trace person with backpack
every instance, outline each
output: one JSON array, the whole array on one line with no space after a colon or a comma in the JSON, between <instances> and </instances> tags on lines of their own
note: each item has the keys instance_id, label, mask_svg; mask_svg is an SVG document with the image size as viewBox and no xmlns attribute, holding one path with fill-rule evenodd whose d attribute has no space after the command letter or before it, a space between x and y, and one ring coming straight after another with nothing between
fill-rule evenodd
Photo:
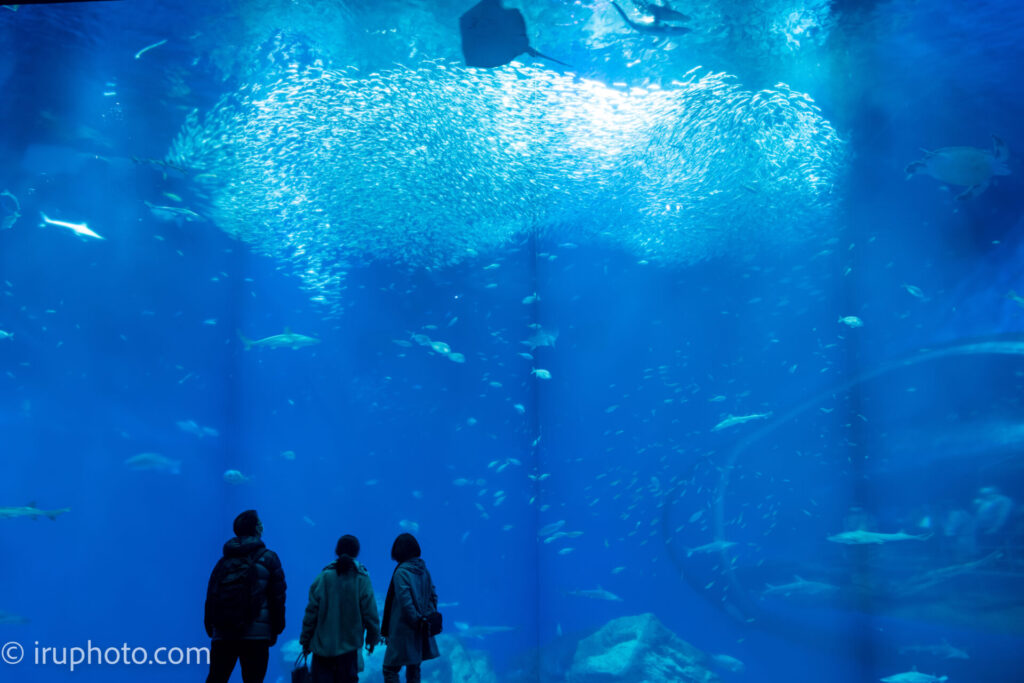
<instances>
[{"instance_id":1,"label":"person with backpack","mask_svg":"<svg viewBox=\"0 0 1024 683\"><path fill-rule=\"evenodd\" d=\"M372 653L380 638L378 610L371 582L366 567L355 561L360 549L359 540L350 534L340 537L335 550L338 559L325 567L311 586L299 641L304 654L313 653L312 683L354 683L358 682L359 652L365 642L368 653Z\"/></svg>"},{"instance_id":2,"label":"person with backpack","mask_svg":"<svg viewBox=\"0 0 1024 683\"><path fill-rule=\"evenodd\" d=\"M434 635L440 631L440 616L437 612L438 599L431 576L420 556L422 551L415 537L408 533L402 533L395 539L390 555L398 564L391 579L385 603L382 631L387 643L383 667L384 683L399 683L400 668L406 666L406 683L419 683L421 676L420 666L422 661L437 658L439 654Z\"/></svg>"},{"instance_id":3,"label":"person with backpack","mask_svg":"<svg viewBox=\"0 0 1024 683\"><path fill-rule=\"evenodd\" d=\"M222 558L217 562L209 581L204 620L207 633L212 639L208 683L228 683L236 663L240 661L243 683L263 683L268 666L269 650L285 627L285 611L286 585L284 573L278 556L267 548L261 539L263 526L255 510L246 510L235 519L233 529L236 536L225 543Z\"/></svg>"}]
</instances>

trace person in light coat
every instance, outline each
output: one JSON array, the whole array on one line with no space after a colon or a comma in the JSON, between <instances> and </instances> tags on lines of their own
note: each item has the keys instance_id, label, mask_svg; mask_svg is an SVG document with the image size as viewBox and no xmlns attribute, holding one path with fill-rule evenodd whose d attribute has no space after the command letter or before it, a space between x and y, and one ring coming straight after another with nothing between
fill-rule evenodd
<instances>
[{"instance_id":1,"label":"person in light coat","mask_svg":"<svg viewBox=\"0 0 1024 683\"><path fill-rule=\"evenodd\" d=\"M406 683L419 683L421 677L420 666L422 661L437 658L439 654L435 638L429 635L424 622L427 615L437 610L437 594L430 574L421 556L421 549L416 539L409 532L397 536L390 555L398 564L393 575L386 598L381 632L387 643L383 667L384 683L399 683L399 674L402 667L406 667Z\"/></svg>"},{"instance_id":2,"label":"person in light coat","mask_svg":"<svg viewBox=\"0 0 1024 683\"><path fill-rule=\"evenodd\" d=\"M359 554L360 546L357 537L346 535L340 538L336 546L337 560L326 567L311 586L300 641L304 654L313 653L312 678L314 683L356 683L361 666L359 655L364 643L371 654L379 639L379 626L377 606L369 576L365 568L354 559Z\"/></svg>"}]
</instances>

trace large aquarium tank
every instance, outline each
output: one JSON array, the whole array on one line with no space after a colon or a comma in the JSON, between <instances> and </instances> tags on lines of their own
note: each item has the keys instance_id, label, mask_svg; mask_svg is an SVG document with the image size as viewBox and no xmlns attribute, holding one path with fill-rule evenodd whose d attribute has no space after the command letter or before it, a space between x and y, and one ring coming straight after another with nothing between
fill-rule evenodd
<instances>
[{"instance_id":1,"label":"large aquarium tank","mask_svg":"<svg viewBox=\"0 0 1024 683\"><path fill-rule=\"evenodd\" d=\"M209 666L203 607L211 573L240 511L256 509L287 579L286 628L271 649L267 681L291 681L309 589L343 534L355 534L379 604L388 590L396 535L414 534L436 585L445 627L422 677L432 683L993 682L1019 681L1024 660L1024 406L1024 4L1013 0L292 0L123 0L2 4L0 16L0 680L24 683L204 680ZM380 682L383 647L363 655L362 681Z\"/></svg>"}]
</instances>

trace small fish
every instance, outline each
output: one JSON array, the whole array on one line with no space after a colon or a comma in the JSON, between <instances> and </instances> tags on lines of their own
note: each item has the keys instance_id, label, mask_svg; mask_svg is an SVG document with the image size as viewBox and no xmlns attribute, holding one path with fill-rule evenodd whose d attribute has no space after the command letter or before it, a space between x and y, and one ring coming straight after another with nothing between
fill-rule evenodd
<instances>
[{"instance_id":1,"label":"small fish","mask_svg":"<svg viewBox=\"0 0 1024 683\"><path fill-rule=\"evenodd\" d=\"M540 301L541 299L539 295L536 292L523 298L522 301L523 304L532 304Z\"/></svg>"},{"instance_id":2,"label":"small fish","mask_svg":"<svg viewBox=\"0 0 1024 683\"><path fill-rule=\"evenodd\" d=\"M293 461L296 459L296 455L294 451L290 450L280 452L281 457L286 460Z\"/></svg>"},{"instance_id":3,"label":"small fish","mask_svg":"<svg viewBox=\"0 0 1024 683\"><path fill-rule=\"evenodd\" d=\"M293 350L321 343L319 339L291 332L290 328L286 327L284 333L267 337L259 340L251 340L247 338L240 332L238 334L243 343L245 350L249 350L255 347L275 349L284 348L289 348Z\"/></svg>"},{"instance_id":4,"label":"small fish","mask_svg":"<svg viewBox=\"0 0 1024 683\"><path fill-rule=\"evenodd\" d=\"M399 527L404 531L412 533L416 533L419 531L420 527L418 523L410 520L402 519L399 523Z\"/></svg>"},{"instance_id":5,"label":"small fish","mask_svg":"<svg viewBox=\"0 0 1024 683\"><path fill-rule=\"evenodd\" d=\"M430 344L431 349L437 353L443 355L447 355L451 353L451 347L446 343L442 341L432 341Z\"/></svg>"},{"instance_id":6,"label":"small fish","mask_svg":"<svg viewBox=\"0 0 1024 683\"><path fill-rule=\"evenodd\" d=\"M1012 290L1007 293L1007 298L1016 303L1022 307L1024 307L1024 297L1020 296L1014 291Z\"/></svg>"},{"instance_id":7,"label":"small fish","mask_svg":"<svg viewBox=\"0 0 1024 683\"><path fill-rule=\"evenodd\" d=\"M566 547L558 551L558 555L564 556L574 552L574 548L570 547Z\"/></svg>"},{"instance_id":8,"label":"small fish","mask_svg":"<svg viewBox=\"0 0 1024 683\"><path fill-rule=\"evenodd\" d=\"M559 521L548 524L541 528L538 532L538 536L542 537L550 535L558 531L566 524L565 520L559 520Z\"/></svg>"},{"instance_id":9,"label":"small fish","mask_svg":"<svg viewBox=\"0 0 1024 683\"><path fill-rule=\"evenodd\" d=\"M545 380L550 380L552 377L550 371L540 368L531 368L531 374L535 375L538 379Z\"/></svg>"},{"instance_id":10,"label":"small fish","mask_svg":"<svg viewBox=\"0 0 1024 683\"><path fill-rule=\"evenodd\" d=\"M519 415L525 414L526 410L525 406L522 404L518 403L513 405L513 407Z\"/></svg>"},{"instance_id":11,"label":"small fish","mask_svg":"<svg viewBox=\"0 0 1024 683\"><path fill-rule=\"evenodd\" d=\"M460 363L464 363L466 359L462 353L454 352L450 352L446 357L453 362Z\"/></svg>"},{"instance_id":12,"label":"small fish","mask_svg":"<svg viewBox=\"0 0 1024 683\"><path fill-rule=\"evenodd\" d=\"M523 358L527 360L533 360L534 358L535 357L531 354L527 352L520 352L518 355Z\"/></svg>"},{"instance_id":13,"label":"small fish","mask_svg":"<svg viewBox=\"0 0 1024 683\"><path fill-rule=\"evenodd\" d=\"M859 317L855 316L845 316L839 318L838 322L846 325L851 328L858 328L863 327L863 321Z\"/></svg>"},{"instance_id":14,"label":"small fish","mask_svg":"<svg viewBox=\"0 0 1024 683\"><path fill-rule=\"evenodd\" d=\"M78 224L49 218L44 213L40 213L44 224L67 228L79 236L91 238L100 240L104 240L105 238L94 232L84 223Z\"/></svg>"},{"instance_id":15,"label":"small fish","mask_svg":"<svg viewBox=\"0 0 1024 683\"><path fill-rule=\"evenodd\" d=\"M711 431L715 432L748 422L755 420L766 419L772 415L771 411L763 414L754 414L743 416L734 416L730 415L714 426Z\"/></svg>"},{"instance_id":16,"label":"small fish","mask_svg":"<svg viewBox=\"0 0 1024 683\"><path fill-rule=\"evenodd\" d=\"M124 463L131 471L151 471L160 473L177 475L181 473L181 467L182 461L168 458L160 454L147 452L133 456L125 460Z\"/></svg>"},{"instance_id":17,"label":"small fish","mask_svg":"<svg viewBox=\"0 0 1024 683\"><path fill-rule=\"evenodd\" d=\"M7 332L3 330L0 330L0 340L14 340L14 333Z\"/></svg>"},{"instance_id":18,"label":"small fish","mask_svg":"<svg viewBox=\"0 0 1024 683\"><path fill-rule=\"evenodd\" d=\"M222 476L223 480L227 483L235 486L244 484L251 481L251 477L245 475L237 469L229 469L224 472Z\"/></svg>"},{"instance_id":19,"label":"small fish","mask_svg":"<svg viewBox=\"0 0 1024 683\"><path fill-rule=\"evenodd\" d=\"M912 296L919 299L924 300L926 299L921 289L913 285L903 283L901 286Z\"/></svg>"},{"instance_id":20,"label":"small fish","mask_svg":"<svg viewBox=\"0 0 1024 683\"><path fill-rule=\"evenodd\" d=\"M218 430L208 427L203 427L199 425L193 420L188 420L186 421L179 421L176 423L179 429L186 432L201 438L208 436L211 437L215 437L219 436Z\"/></svg>"}]
</instances>

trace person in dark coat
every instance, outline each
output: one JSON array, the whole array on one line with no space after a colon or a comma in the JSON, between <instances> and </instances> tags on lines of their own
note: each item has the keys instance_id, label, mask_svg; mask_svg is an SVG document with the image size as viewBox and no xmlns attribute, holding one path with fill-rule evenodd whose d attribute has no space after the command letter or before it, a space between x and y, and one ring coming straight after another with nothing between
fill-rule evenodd
<instances>
[{"instance_id":1,"label":"person in dark coat","mask_svg":"<svg viewBox=\"0 0 1024 683\"><path fill-rule=\"evenodd\" d=\"M313 653L312 673L313 683L356 683L358 678L360 648L365 644L371 654L380 639L378 610L371 582L366 568L354 560L360 549L358 539L350 534L340 538L336 546L337 560L326 567L311 586L299 641L305 654Z\"/></svg>"},{"instance_id":2,"label":"person in dark coat","mask_svg":"<svg viewBox=\"0 0 1024 683\"><path fill-rule=\"evenodd\" d=\"M406 666L406 683L419 683L421 676L420 666L422 661L437 658L439 654L435 638L426 631L425 619L427 615L437 610L438 599L431 576L420 556L422 552L417 541L409 532L397 536L390 555L398 564L390 583L385 604L382 631L387 643L383 667L384 683L399 683L400 668Z\"/></svg>"},{"instance_id":3,"label":"person in dark coat","mask_svg":"<svg viewBox=\"0 0 1024 683\"><path fill-rule=\"evenodd\" d=\"M204 619L207 633L212 639L208 683L228 683L236 663L240 661L243 683L263 683L268 666L269 650L285 627L286 582L280 559L262 543L263 526L255 510L246 510L235 519L233 529L236 536L225 543L222 556L212 572L208 588ZM234 588L248 593L248 608L243 610L244 616L238 618L227 593L232 590L230 576L236 577Z\"/></svg>"}]
</instances>

